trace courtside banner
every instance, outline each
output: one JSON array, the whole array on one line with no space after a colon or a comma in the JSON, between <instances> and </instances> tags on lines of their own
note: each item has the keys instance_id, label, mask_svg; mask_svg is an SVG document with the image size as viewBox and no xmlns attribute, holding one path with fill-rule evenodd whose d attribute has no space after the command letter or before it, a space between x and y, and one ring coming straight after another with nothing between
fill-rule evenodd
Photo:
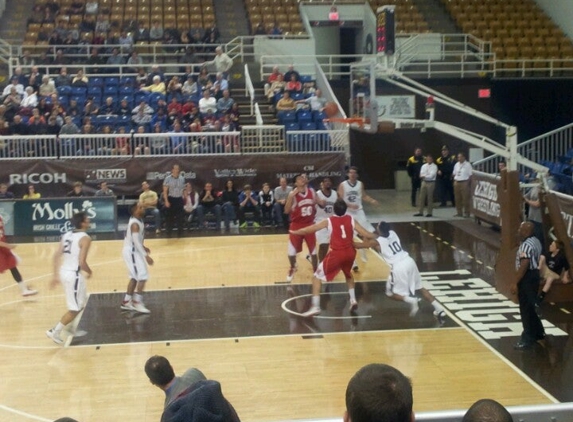
<instances>
[{"instance_id":1,"label":"courtside banner","mask_svg":"<svg viewBox=\"0 0 573 422\"><path fill-rule=\"evenodd\" d=\"M168 175L174 164L179 164L185 179L191 182L200 190L206 182L211 182L216 189L223 189L226 181L232 179L237 187L241 189L244 184L251 184L256 190L261 189L263 183L268 182L273 189L278 183L279 177L287 177L290 184L292 176L303 172L307 173L314 187L318 188L320 181L325 177L330 177L335 185L344 180L345 157L343 153L318 153L314 154L269 154L205 156L144 156L120 158L51 160L7 160L2 163L3 173L7 175L10 189L18 198L25 193L27 184L34 184L42 197L62 197L72 190L73 184L78 181L84 183L84 193L88 196L92 196L102 181L106 181L116 196L133 196L141 194L141 183L147 180L153 190L160 192L164 178Z\"/></svg>"},{"instance_id":2,"label":"courtside banner","mask_svg":"<svg viewBox=\"0 0 573 422\"><path fill-rule=\"evenodd\" d=\"M19 200L14 203L14 235L21 236L56 235L61 234L73 229L69 220L76 212L85 211L91 222L89 232L115 232L117 228L116 199L112 197L85 197L83 198L63 198L28 200Z\"/></svg>"},{"instance_id":3,"label":"courtside banner","mask_svg":"<svg viewBox=\"0 0 573 422\"><path fill-rule=\"evenodd\" d=\"M501 208L499 200L499 187L501 183L501 178L497 176L485 173L474 171L471 178L471 190L472 196L471 203L473 215L480 220L496 226L501 227Z\"/></svg>"},{"instance_id":4,"label":"courtside banner","mask_svg":"<svg viewBox=\"0 0 573 422\"><path fill-rule=\"evenodd\" d=\"M568 235L570 239L573 239L573 199L572 197L557 193L554 193L559 209L560 213Z\"/></svg>"}]
</instances>

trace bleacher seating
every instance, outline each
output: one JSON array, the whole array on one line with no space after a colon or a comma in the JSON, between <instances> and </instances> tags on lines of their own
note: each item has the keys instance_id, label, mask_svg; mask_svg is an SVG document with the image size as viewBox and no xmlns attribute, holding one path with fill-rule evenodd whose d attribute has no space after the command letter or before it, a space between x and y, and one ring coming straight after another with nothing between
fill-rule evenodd
<instances>
[{"instance_id":1,"label":"bleacher seating","mask_svg":"<svg viewBox=\"0 0 573 422\"><path fill-rule=\"evenodd\" d=\"M300 14L297 0L244 0L252 30L256 28L259 23L263 24L268 33L273 27L276 22L283 32L284 35L294 34L301 35L305 33Z\"/></svg>"},{"instance_id":2,"label":"bleacher seating","mask_svg":"<svg viewBox=\"0 0 573 422\"><path fill-rule=\"evenodd\" d=\"M386 5L396 5L396 32L401 34L406 33L427 33L431 31L427 22L415 4L410 0L368 0L375 14L378 7Z\"/></svg>"}]
</instances>

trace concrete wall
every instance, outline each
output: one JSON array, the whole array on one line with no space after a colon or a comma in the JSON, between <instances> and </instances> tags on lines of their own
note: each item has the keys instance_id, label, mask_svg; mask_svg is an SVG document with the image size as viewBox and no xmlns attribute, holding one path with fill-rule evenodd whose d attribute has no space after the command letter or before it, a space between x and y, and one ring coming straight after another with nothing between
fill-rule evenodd
<instances>
[{"instance_id":1,"label":"concrete wall","mask_svg":"<svg viewBox=\"0 0 573 422\"><path fill-rule=\"evenodd\" d=\"M536 2L569 37L573 38L573 0L535 0Z\"/></svg>"}]
</instances>

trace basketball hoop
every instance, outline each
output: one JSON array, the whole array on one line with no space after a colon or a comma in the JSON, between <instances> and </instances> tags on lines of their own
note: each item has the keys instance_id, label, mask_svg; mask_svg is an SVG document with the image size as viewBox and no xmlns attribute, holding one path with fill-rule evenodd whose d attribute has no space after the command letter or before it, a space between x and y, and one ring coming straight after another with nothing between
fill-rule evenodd
<instances>
[{"instance_id":1,"label":"basketball hoop","mask_svg":"<svg viewBox=\"0 0 573 422\"><path fill-rule=\"evenodd\" d=\"M343 118L331 117L333 118L329 118L323 119L323 122L328 123L336 123L347 124L351 126L359 126L357 127L363 128L364 124L367 123L366 119L360 117L348 118Z\"/></svg>"}]
</instances>

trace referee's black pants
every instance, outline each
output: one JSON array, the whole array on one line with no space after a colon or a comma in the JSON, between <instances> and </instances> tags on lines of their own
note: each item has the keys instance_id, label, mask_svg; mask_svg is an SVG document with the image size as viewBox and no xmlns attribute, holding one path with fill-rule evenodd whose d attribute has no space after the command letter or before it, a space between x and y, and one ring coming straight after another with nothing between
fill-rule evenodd
<instances>
[{"instance_id":1,"label":"referee's black pants","mask_svg":"<svg viewBox=\"0 0 573 422\"><path fill-rule=\"evenodd\" d=\"M533 343L538 340L543 339L545 335L543 326L541 321L535 310L535 306L540 282L539 270L528 270L518 284L518 298L523 328L523 332L521 337L521 341L527 343Z\"/></svg>"},{"instance_id":2,"label":"referee's black pants","mask_svg":"<svg viewBox=\"0 0 573 422\"><path fill-rule=\"evenodd\" d=\"M170 207L166 209L166 220L165 224L166 228L166 234L169 238L171 236L174 225L177 227L178 233L178 237L182 235L184 224L184 202L182 197L174 197L168 196Z\"/></svg>"}]
</instances>

